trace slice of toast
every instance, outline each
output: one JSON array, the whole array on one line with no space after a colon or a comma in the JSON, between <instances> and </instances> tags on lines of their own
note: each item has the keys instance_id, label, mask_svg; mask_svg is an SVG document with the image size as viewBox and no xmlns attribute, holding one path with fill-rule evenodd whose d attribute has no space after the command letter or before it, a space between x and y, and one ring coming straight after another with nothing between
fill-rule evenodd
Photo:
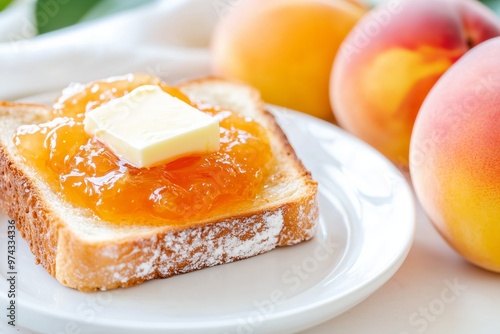
<instances>
[{"instance_id":1,"label":"slice of toast","mask_svg":"<svg viewBox=\"0 0 500 334\"><path fill-rule=\"evenodd\" d=\"M284 134L271 114L265 111L258 93L247 85L216 79L202 79L184 83L178 87L193 101L200 101L228 108L236 112L252 117L268 129L273 153L278 163L276 172L260 195L254 201L237 206L234 210L196 221L181 227L163 226L154 226L146 221L136 221L121 225L104 221L98 218L87 208L78 208L67 202L44 182L35 169L22 161L12 140L18 126L47 121L50 108L40 105L0 102L0 206L16 223L19 231L28 244L37 261L53 276L64 285L83 291L105 290L136 285L150 279L166 277L250 257L271 250L277 246L292 245L313 237L318 219L317 184L298 159Z\"/></svg>"}]
</instances>

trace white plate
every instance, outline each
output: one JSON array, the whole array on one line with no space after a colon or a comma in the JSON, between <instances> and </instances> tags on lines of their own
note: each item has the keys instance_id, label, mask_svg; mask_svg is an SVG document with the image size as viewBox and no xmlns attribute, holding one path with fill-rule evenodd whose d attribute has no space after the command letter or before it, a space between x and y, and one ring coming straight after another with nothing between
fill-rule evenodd
<instances>
[{"instance_id":1,"label":"white plate","mask_svg":"<svg viewBox=\"0 0 500 334\"><path fill-rule=\"evenodd\" d=\"M370 295L388 280L402 264L412 244L415 221L415 211L412 195L406 182L397 169L377 152L333 125L303 114L272 107L298 154L320 185L320 227L316 236L312 241L291 247L277 249L269 253L235 263L210 268L162 280L154 280L132 288L85 294L62 286L40 267L36 265L26 243L19 237L17 241L17 325L45 333L166 333L289 333L304 330L346 311ZM0 286L1 310L7 302L6 264L2 258ZM7 216L0 216L2 257L6 257Z\"/></svg>"}]
</instances>

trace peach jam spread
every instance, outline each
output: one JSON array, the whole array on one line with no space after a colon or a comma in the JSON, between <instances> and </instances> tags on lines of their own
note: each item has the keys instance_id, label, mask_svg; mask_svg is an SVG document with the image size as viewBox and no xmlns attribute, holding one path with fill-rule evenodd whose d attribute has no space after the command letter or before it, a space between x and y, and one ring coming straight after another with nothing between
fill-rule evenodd
<instances>
[{"instance_id":1,"label":"peach jam spread","mask_svg":"<svg viewBox=\"0 0 500 334\"><path fill-rule=\"evenodd\" d=\"M190 218L203 217L215 209L219 212L230 209L231 205L251 200L262 190L271 172L273 158L266 130L256 121L220 107L192 102L178 90L165 84L158 79L144 74L136 74L95 82L75 88L72 92L65 91L53 106L51 120L42 124L21 126L17 131L14 141L18 149L27 162L33 165L56 192L61 193L74 205L93 209L96 214L103 219L114 221L160 217L167 220L180 221ZM155 85L217 119L220 127L220 149L214 153L182 157L170 163L149 168L138 168L117 157L101 142L89 136L84 130L83 122L86 112L113 99L121 97L136 88L145 84Z\"/></svg>"}]
</instances>

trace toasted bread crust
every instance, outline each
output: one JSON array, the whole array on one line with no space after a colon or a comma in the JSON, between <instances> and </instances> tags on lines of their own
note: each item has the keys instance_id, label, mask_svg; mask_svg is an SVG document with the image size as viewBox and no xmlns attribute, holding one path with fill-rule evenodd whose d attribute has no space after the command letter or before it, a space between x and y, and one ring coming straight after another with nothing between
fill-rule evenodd
<instances>
[{"instance_id":1,"label":"toasted bread crust","mask_svg":"<svg viewBox=\"0 0 500 334\"><path fill-rule=\"evenodd\" d=\"M311 205L305 209L302 202L292 202L288 204L286 212L285 223L279 237L278 242L278 246L292 245L305 240L309 240L315 232L315 225L319 215L317 208L317 203L315 202L316 192L314 196L303 200ZM297 156L286 135L276 121L274 117L269 111L265 110L265 113L270 117L271 132L277 136L284 147L287 157L293 160L297 168L301 173L300 178L305 179L309 187L316 188L318 184L312 178L311 174L305 167L302 162ZM301 217L301 215L311 215L308 217ZM297 226L297 224L303 224L303 226Z\"/></svg>"},{"instance_id":2,"label":"toasted bread crust","mask_svg":"<svg viewBox=\"0 0 500 334\"><path fill-rule=\"evenodd\" d=\"M38 192L32 186L30 181L16 166L9 157L4 148L0 148L0 208L16 221L16 225L23 238L27 241L32 252L35 256L37 263L41 263L46 270L52 275L55 276L55 252L57 244L57 239L49 237L41 242L40 238L48 234L54 236L58 225L54 219L50 219L50 211L47 210Z\"/></svg>"},{"instance_id":3,"label":"toasted bread crust","mask_svg":"<svg viewBox=\"0 0 500 334\"><path fill-rule=\"evenodd\" d=\"M247 258L270 250L278 246L292 245L314 237L318 217L317 184L296 156L285 135L271 114L261 109L261 117L265 117L267 126L278 144L280 160L286 161L301 181L301 194L290 199L270 200L269 204L244 213L200 224L193 224L186 228L152 227L134 235L106 240L90 240L72 230L66 222L72 217L64 217L47 197L40 185L41 181L29 174L25 165L4 142L0 147L0 207L15 220L20 233L27 242L38 263L63 284L82 291L104 290L132 286L153 278L162 278L203 268ZM16 113L43 112L43 106L7 103L0 103L0 117L14 117ZM184 90L197 85L208 86L225 82L218 79L205 79L180 85ZM254 99L260 101L256 92L250 91ZM283 172L284 180L290 176Z\"/></svg>"},{"instance_id":4,"label":"toasted bread crust","mask_svg":"<svg viewBox=\"0 0 500 334\"><path fill-rule=\"evenodd\" d=\"M30 249L35 256L36 262L41 264L51 275L55 277L55 254L57 243L55 236L60 225L56 217L51 217L51 213L45 204L43 195L19 167L19 164L9 152L5 145L0 145L0 208L16 221L16 226L24 239L28 242ZM22 113L23 120L27 122L36 122L45 120L49 110L46 106L40 105L0 101L0 118L15 117Z\"/></svg>"}]
</instances>

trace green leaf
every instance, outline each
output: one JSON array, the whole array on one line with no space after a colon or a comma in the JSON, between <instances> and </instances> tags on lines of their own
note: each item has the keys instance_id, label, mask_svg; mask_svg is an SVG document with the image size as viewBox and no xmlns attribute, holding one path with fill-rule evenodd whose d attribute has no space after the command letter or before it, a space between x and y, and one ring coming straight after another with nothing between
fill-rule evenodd
<instances>
[{"instance_id":1,"label":"green leaf","mask_svg":"<svg viewBox=\"0 0 500 334\"><path fill-rule=\"evenodd\" d=\"M500 15L500 1L498 0L482 0L480 1L489 7L498 15Z\"/></svg>"},{"instance_id":2,"label":"green leaf","mask_svg":"<svg viewBox=\"0 0 500 334\"><path fill-rule=\"evenodd\" d=\"M80 22L94 19L118 12L134 8L144 4L150 3L155 0L130 0L126 1L110 0L37 0L35 10L38 33L41 34L70 26Z\"/></svg>"},{"instance_id":3,"label":"green leaf","mask_svg":"<svg viewBox=\"0 0 500 334\"><path fill-rule=\"evenodd\" d=\"M13 0L0 0L0 11L1 11L7 7L12 1Z\"/></svg>"},{"instance_id":4,"label":"green leaf","mask_svg":"<svg viewBox=\"0 0 500 334\"><path fill-rule=\"evenodd\" d=\"M108 15L114 13L131 9L138 7L145 4L150 3L157 0L129 0L125 1L121 0L103 0L98 3L89 11L84 16L81 21L86 21L94 19Z\"/></svg>"},{"instance_id":5,"label":"green leaf","mask_svg":"<svg viewBox=\"0 0 500 334\"><path fill-rule=\"evenodd\" d=\"M41 34L63 28L74 24L80 21L85 14L93 7L102 0L66 0L62 1L54 0L38 0L36 3L35 11L38 33Z\"/></svg>"}]
</instances>

